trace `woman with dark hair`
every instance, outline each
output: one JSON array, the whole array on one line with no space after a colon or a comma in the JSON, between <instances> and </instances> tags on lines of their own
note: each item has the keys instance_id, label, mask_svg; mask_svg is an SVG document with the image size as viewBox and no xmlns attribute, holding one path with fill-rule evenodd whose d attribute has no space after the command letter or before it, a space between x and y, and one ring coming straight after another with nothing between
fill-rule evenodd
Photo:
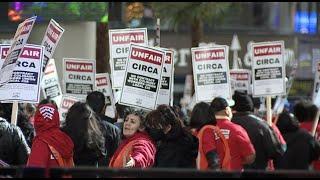
<instances>
[{"instance_id":1,"label":"woman with dark hair","mask_svg":"<svg viewBox=\"0 0 320 180\"><path fill-rule=\"evenodd\" d=\"M216 120L214 116L210 116L209 109L210 111L210 105L204 102L198 102L194 107L191 113L190 123L190 127L194 130L194 134L196 134L199 140L199 153L197 159L197 168L201 170L208 169L225 169L225 170L229 169L230 163L230 152L229 147L227 141L223 135L220 130L216 125Z\"/></svg>"},{"instance_id":2,"label":"woman with dark hair","mask_svg":"<svg viewBox=\"0 0 320 180\"><path fill-rule=\"evenodd\" d=\"M156 151L156 148L154 143L150 137L144 130L144 120L145 112L142 110L130 107L124 108L124 122L122 131L123 139L110 161L109 167L114 168L125 168L123 167L130 168L134 167L137 168L143 168L152 167L154 163Z\"/></svg>"},{"instance_id":3,"label":"woman with dark hair","mask_svg":"<svg viewBox=\"0 0 320 180\"><path fill-rule=\"evenodd\" d=\"M197 138L190 133L190 132L183 128L182 123L175 114L171 107L167 105L160 105L157 109L150 112L146 117L145 125L147 131L152 138L158 143L157 150L155 166L153 167L164 167L187 168L195 168L196 164L196 159L198 152L198 142Z\"/></svg>"},{"instance_id":4,"label":"woman with dark hair","mask_svg":"<svg viewBox=\"0 0 320 180\"><path fill-rule=\"evenodd\" d=\"M103 133L101 132L101 128L95 114L91 108L85 103L81 102L77 102L72 105L68 112L66 116L65 123L62 129L65 132L70 136L73 141L74 145L74 162L76 166L98 166L98 161L102 159L106 159L105 144Z\"/></svg>"}]
</instances>

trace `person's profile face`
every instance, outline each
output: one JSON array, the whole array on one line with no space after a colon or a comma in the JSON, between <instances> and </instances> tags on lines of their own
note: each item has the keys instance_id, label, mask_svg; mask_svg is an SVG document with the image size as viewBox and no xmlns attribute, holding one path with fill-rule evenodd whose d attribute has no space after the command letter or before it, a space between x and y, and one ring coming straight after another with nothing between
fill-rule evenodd
<instances>
[{"instance_id":1,"label":"person's profile face","mask_svg":"<svg viewBox=\"0 0 320 180\"><path fill-rule=\"evenodd\" d=\"M139 129L141 124L140 117L136 115L132 114L129 114L124 121L123 130L123 135L128 138L129 137L133 136Z\"/></svg>"}]
</instances>

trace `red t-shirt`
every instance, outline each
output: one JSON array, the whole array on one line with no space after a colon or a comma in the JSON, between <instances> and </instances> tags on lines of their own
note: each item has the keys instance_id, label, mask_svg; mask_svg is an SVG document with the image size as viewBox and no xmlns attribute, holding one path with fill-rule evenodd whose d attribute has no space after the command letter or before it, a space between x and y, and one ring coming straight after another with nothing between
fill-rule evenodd
<instances>
[{"instance_id":1,"label":"red t-shirt","mask_svg":"<svg viewBox=\"0 0 320 180\"><path fill-rule=\"evenodd\" d=\"M311 133L313 124L313 121L307 121L309 122L304 122L300 123L300 128L304 129ZM317 160L313 161L313 168L316 170L320 170L320 160ZM320 126L318 125L315 133L315 137L317 141L320 141Z\"/></svg>"},{"instance_id":2,"label":"red t-shirt","mask_svg":"<svg viewBox=\"0 0 320 180\"><path fill-rule=\"evenodd\" d=\"M228 141L229 146L230 150L231 160L231 170L242 170L243 168L243 161L244 157L251 155L255 153L255 150L245 129L244 129L239 125L235 124L230 121L226 119L217 119L217 125L221 130L222 133Z\"/></svg>"},{"instance_id":3,"label":"red t-shirt","mask_svg":"<svg viewBox=\"0 0 320 180\"><path fill-rule=\"evenodd\" d=\"M218 136L216 135L215 134L213 130L209 128L206 128L203 132L203 137L202 135L203 140L202 143L203 141L202 147L204 154L206 154L211 151L213 150L217 152L219 157L220 168L222 165L222 161L224 158L225 153L224 151L222 142Z\"/></svg>"}]
</instances>

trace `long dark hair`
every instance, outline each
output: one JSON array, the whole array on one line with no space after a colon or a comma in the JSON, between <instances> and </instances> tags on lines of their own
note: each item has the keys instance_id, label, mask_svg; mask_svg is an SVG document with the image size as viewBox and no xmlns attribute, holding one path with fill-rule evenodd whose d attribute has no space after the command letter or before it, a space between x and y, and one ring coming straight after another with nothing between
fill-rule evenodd
<instances>
[{"instance_id":1,"label":"long dark hair","mask_svg":"<svg viewBox=\"0 0 320 180\"><path fill-rule=\"evenodd\" d=\"M214 116L213 116L209 113L210 105L204 102L198 102L194 107L191 113L190 123L190 127L192 128L196 128L198 130L202 128L204 126L209 124L216 125L216 120Z\"/></svg>"},{"instance_id":2,"label":"long dark hair","mask_svg":"<svg viewBox=\"0 0 320 180\"><path fill-rule=\"evenodd\" d=\"M145 121L145 126L149 128L159 128L163 129L168 126L171 125L171 129L166 136L168 140L169 139L175 139L179 137L184 133L184 129L182 123L182 121L178 118L173 110L170 106L166 105L159 105L156 110L153 111L148 114Z\"/></svg>"},{"instance_id":3,"label":"long dark hair","mask_svg":"<svg viewBox=\"0 0 320 180\"><path fill-rule=\"evenodd\" d=\"M84 149L87 148L95 151L98 156L103 155L105 150L104 139L103 133L100 128L101 128L94 111L85 103L81 102L76 102L69 110L66 117L64 127L61 129L64 131L70 136L73 141L75 149L76 154L80 152Z\"/></svg>"}]
</instances>

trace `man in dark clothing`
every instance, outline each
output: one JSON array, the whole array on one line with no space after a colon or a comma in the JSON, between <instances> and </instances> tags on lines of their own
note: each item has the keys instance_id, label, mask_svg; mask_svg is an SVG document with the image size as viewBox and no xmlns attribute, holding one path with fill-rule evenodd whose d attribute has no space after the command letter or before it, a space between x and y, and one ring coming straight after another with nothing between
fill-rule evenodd
<instances>
[{"instance_id":1,"label":"man in dark clothing","mask_svg":"<svg viewBox=\"0 0 320 180\"><path fill-rule=\"evenodd\" d=\"M24 165L27 163L28 155L30 151L30 149L28 146L24 136L20 128L11 124L4 119L0 117L0 159L10 165Z\"/></svg>"},{"instance_id":2,"label":"man in dark clothing","mask_svg":"<svg viewBox=\"0 0 320 180\"><path fill-rule=\"evenodd\" d=\"M97 115L103 129L103 131L105 139L105 144L107 151L107 160L100 163L99 164L104 166L108 166L110 160L119 145L121 138L121 133L120 129L111 123L109 122L113 119L104 115L105 106L106 106L105 102L105 98L104 94L98 91L94 91L89 94L88 95L86 99L87 104L90 106Z\"/></svg>"},{"instance_id":3,"label":"man in dark clothing","mask_svg":"<svg viewBox=\"0 0 320 180\"><path fill-rule=\"evenodd\" d=\"M320 151L320 145L310 133L303 129L299 127L299 123L292 113L284 112L279 115L277 125L282 134L287 144L287 149L285 153L281 159L274 164L277 169L295 169L308 170L313 160L319 159Z\"/></svg>"},{"instance_id":4,"label":"man in dark clothing","mask_svg":"<svg viewBox=\"0 0 320 180\"><path fill-rule=\"evenodd\" d=\"M252 164L244 166L245 169L260 169L264 170L267 168L267 164L269 159L277 159L281 157L285 150L281 148L281 144L276 136L276 135L272 128L265 121L253 114L254 109L253 104L251 97L246 94L246 93L235 91L233 98L236 104L232 107L235 112L231 121L241 126L246 130L251 141L254 147L256 152L256 156L255 160Z\"/></svg>"}]
</instances>

